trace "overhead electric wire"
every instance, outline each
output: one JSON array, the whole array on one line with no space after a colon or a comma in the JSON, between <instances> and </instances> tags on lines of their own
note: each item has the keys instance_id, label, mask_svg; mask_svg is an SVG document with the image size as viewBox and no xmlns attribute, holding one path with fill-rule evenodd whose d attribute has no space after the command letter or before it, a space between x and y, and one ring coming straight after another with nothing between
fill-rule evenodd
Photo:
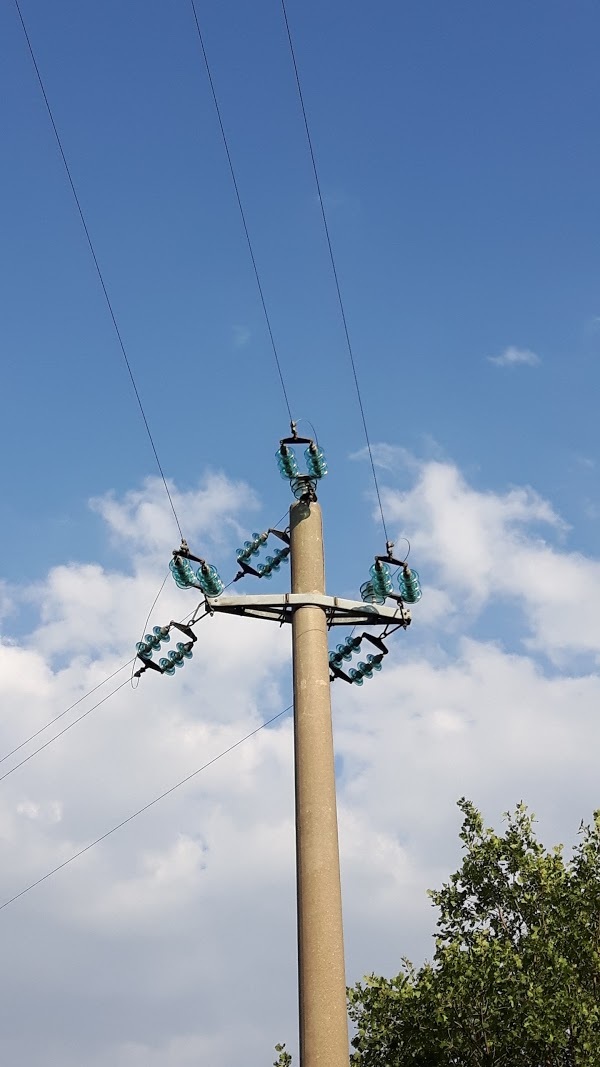
<instances>
[{"instance_id":1,"label":"overhead electric wire","mask_svg":"<svg viewBox=\"0 0 600 1067\"><path fill-rule=\"evenodd\" d=\"M265 722L264 722L187 776L139 809L73 855L1 904L0 910L2 910L54 875L110 836L174 792L189 781L240 746L246 741L290 711L294 705L290 705Z\"/></svg>"},{"instance_id":2,"label":"overhead electric wire","mask_svg":"<svg viewBox=\"0 0 600 1067\"><path fill-rule=\"evenodd\" d=\"M202 32L194 0L190 0L197 33L209 83L233 184L258 289L264 315L279 377L290 422L292 421L292 413L276 344L251 239L230 150L226 134Z\"/></svg>"},{"instance_id":3,"label":"overhead electric wire","mask_svg":"<svg viewBox=\"0 0 600 1067\"><path fill-rule=\"evenodd\" d=\"M281 0L281 3L299 98L320 206L326 239L337 295L358 401L374 482L386 543L388 536L381 496L375 466L357 372L356 366L338 274L324 203L314 149L301 84L291 31L286 9L285 0Z\"/></svg>"},{"instance_id":4,"label":"overhead electric wire","mask_svg":"<svg viewBox=\"0 0 600 1067\"><path fill-rule=\"evenodd\" d=\"M46 91L29 35L18 0L15 0L15 4L52 127L83 228L118 341L127 369L144 424L164 486L181 538L183 539L182 529L158 454L134 376L132 368L99 263L80 201Z\"/></svg>"},{"instance_id":5,"label":"overhead electric wire","mask_svg":"<svg viewBox=\"0 0 600 1067\"><path fill-rule=\"evenodd\" d=\"M128 666L135 664L139 657L134 656L80 697L76 701L21 742L11 750L0 757L0 764L20 750L72 710L79 704L94 693ZM7 773L0 777L0 782L26 763L32 758L62 736L73 726L80 722L122 688L125 683L122 683L91 708L76 719L42 746L40 746L25 759L10 769ZM151 615L162 592L170 572L167 573L149 611L144 628L144 633ZM207 615L207 611L195 618L197 608L184 617L182 621L185 625L192 619L190 625L194 625ZM280 518L272 529L277 528L287 515L287 510ZM224 586L224 590L228 589L237 579L233 578ZM134 675L129 679L131 684ZM137 690L137 685L132 687Z\"/></svg>"},{"instance_id":6,"label":"overhead electric wire","mask_svg":"<svg viewBox=\"0 0 600 1067\"><path fill-rule=\"evenodd\" d=\"M0 757L0 764L17 752L68 713L84 700L95 692L131 664L135 662L136 657L133 658L124 663L111 674L105 678L90 690L77 699L75 702L36 731L10 751Z\"/></svg>"},{"instance_id":7,"label":"overhead electric wire","mask_svg":"<svg viewBox=\"0 0 600 1067\"><path fill-rule=\"evenodd\" d=\"M47 729L66 715L85 699L90 696L127 667L135 664L137 657L134 656L119 667L117 669L80 697L64 710L21 742L11 750L0 757L0 764L24 747ZM151 614L164 588L169 572L165 577L149 611L144 629L144 632Z\"/></svg>"},{"instance_id":8,"label":"overhead electric wire","mask_svg":"<svg viewBox=\"0 0 600 1067\"><path fill-rule=\"evenodd\" d=\"M0 777L0 783L22 766L48 747L104 703L113 696L129 682L128 678L89 709L84 712L59 732L2 775Z\"/></svg>"}]
</instances>

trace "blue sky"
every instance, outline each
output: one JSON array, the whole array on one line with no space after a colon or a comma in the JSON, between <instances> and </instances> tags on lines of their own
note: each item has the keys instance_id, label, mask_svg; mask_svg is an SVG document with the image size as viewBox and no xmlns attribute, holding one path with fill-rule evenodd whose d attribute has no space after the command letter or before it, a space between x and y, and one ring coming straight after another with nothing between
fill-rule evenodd
<instances>
[{"instance_id":1,"label":"blue sky","mask_svg":"<svg viewBox=\"0 0 600 1067\"><path fill-rule=\"evenodd\" d=\"M599 17L596 5L580 3L575 16L560 4L382 5L375 18L359 4L306 4L290 15L372 438L421 450L429 437L492 488L523 481L553 494L583 547L594 545L597 519L588 519L581 500L595 497L594 474L585 460L597 455L595 401L600 333L598 295L598 70L594 45ZM24 5L38 59L166 473L185 487L209 464L251 480L277 512L284 497L271 456L287 422L211 99L186 4ZM8 164L2 172L5 378L2 418L11 458L1 545L9 568L24 550L33 569L99 548L86 497L135 485L155 468L13 8L2 12L3 143ZM279 6L222 4L201 11L204 33L294 413L313 418L329 456L332 475L324 494L332 539L361 519L370 472L347 461L363 442ZM511 345L538 353L542 365L500 368L485 361ZM377 537L360 525L343 565L353 580L353 558L380 548Z\"/></svg>"},{"instance_id":2,"label":"blue sky","mask_svg":"<svg viewBox=\"0 0 600 1067\"><path fill-rule=\"evenodd\" d=\"M440 884L458 862L456 798L469 795L492 821L523 797L539 813L544 840L570 842L597 803L600 595L597 396L600 376L600 285L598 5L588 2L365 4L290 0L288 10L390 534L409 537L425 595L375 683L333 688L349 981L371 970L394 974L404 953L419 961L429 953L434 919L424 890ZM232 577L236 544L282 516L291 499L273 456L288 421L188 2L22 0L23 12L156 444L189 545ZM3 170L0 174L4 474L0 590L0 757L122 665L132 650L178 537L60 159L15 9L9 2L0 11ZM186 1067L200 1061L235 1067L242 1041L249 1067L270 1063L275 1040L296 1041L291 728L284 719L6 911L6 958L18 962L0 981L0 1000L8 1007L0 1054L15 1067ZM353 597L383 539L279 3L228 1L197 6L294 416L313 420L331 471L319 492L326 520L328 591ZM4 850L1 902L290 703L289 633L222 618L202 623L195 658L175 679L145 678L135 694L128 687L1 784L0 831ZM150 621L160 623L191 611L196 600L169 583ZM47 1021L33 1033L28 1020L37 1013Z\"/></svg>"}]
</instances>

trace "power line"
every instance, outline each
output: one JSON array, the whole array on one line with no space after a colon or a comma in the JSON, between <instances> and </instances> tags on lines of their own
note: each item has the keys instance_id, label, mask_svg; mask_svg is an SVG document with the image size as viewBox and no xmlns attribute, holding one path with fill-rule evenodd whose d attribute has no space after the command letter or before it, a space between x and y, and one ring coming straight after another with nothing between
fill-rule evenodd
<instances>
[{"instance_id":1,"label":"power line","mask_svg":"<svg viewBox=\"0 0 600 1067\"><path fill-rule=\"evenodd\" d=\"M94 247L62 143L27 29L18 0L15 0L15 4L52 127L87 241L118 341L153 452L180 535L183 540L183 533L149 425L123 340Z\"/></svg>"},{"instance_id":2,"label":"power line","mask_svg":"<svg viewBox=\"0 0 600 1067\"><path fill-rule=\"evenodd\" d=\"M356 367L338 275L321 188L314 149L303 95L292 37L285 4L285 0L281 0L283 14L303 119L321 211L329 254L345 336L348 352L350 359L370 462L378 501L385 538L387 543L388 537L382 502L360 389Z\"/></svg>"},{"instance_id":3,"label":"power line","mask_svg":"<svg viewBox=\"0 0 600 1067\"><path fill-rule=\"evenodd\" d=\"M136 663L138 657L134 656L91 689L80 697L76 701L21 742L11 750L0 757L0 764L20 750L103 686L127 667ZM89 714L121 689L125 683L124 682L95 705L76 719L67 727L37 749L0 778L0 782L60 737ZM155 598L148 614L144 628L145 633L151 615L161 595L170 572L168 571ZM186 624L196 613L196 608L181 620ZM224 586L224 591L235 583L235 577ZM276 529L286 516L286 511L275 524ZM193 625L207 614L202 615L195 619ZM137 685L132 687L137 690Z\"/></svg>"},{"instance_id":4,"label":"power line","mask_svg":"<svg viewBox=\"0 0 600 1067\"><path fill-rule=\"evenodd\" d=\"M290 705L265 722L264 722L200 767L136 811L79 851L0 905L0 910L2 910L70 864L84 854L168 796L219 760L233 751L246 741L290 711L294 705Z\"/></svg>"},{"instance_id":5,"label":"power line","mask_svg":"<svg viewBox=\"0 0 600 1067\"><path fill-rule=\"evenodd\" d=\"M84 700L95 692L131 664L135 662L136 657L134 657L123 664L112 673L87 692L80 697L71 705L48 722L15 747L0 758L0 764L17 752L51 726L71 711ZM80 721L82 717L75 721Z\"/></svg>"},{"instance_id":6,"label":"power line","mask_svg":"<svg viewBox=\"0 0 600 1067\"><path fill-rule=\"evenodd\" d=\"M197 33L215 108L237 200L262 306L278 373L290 421L292 420L292 414L276 344L269 316L259 273L246 219L235 171L223 122L209 62L199 21L194 0L190 0Z\"/></svg>"},{"instance_id":7,"label":"power line","mask_svg":"<svg viewBox=\"0 0 600 1067\"><path fill-rule=\"evenodd\" d=\"M129 679L128 678L94 705L79 716L68 725L42 745L40 746L18 763L0 777L0 783L34 757L53 743L104 703L113 696L128 683Z\"/></svg>"},{"instance_id":8,"label":"power line","mask_svg":"<svg viewBox=\"0 0 600 1067\"><path fill-rule=\"evenodd\" d=\"M128 666L135 664L137 657L134 656L80 697L72 704L25 739L11 750L0 757L0 764L20 750L51 726L62 718L82 702L115 677ZM167 572L148 614L145 626L144 632L151 614L164 588L169 572ZM75 721L80 721L83 716Z\"/></svg>"}]
</instances>

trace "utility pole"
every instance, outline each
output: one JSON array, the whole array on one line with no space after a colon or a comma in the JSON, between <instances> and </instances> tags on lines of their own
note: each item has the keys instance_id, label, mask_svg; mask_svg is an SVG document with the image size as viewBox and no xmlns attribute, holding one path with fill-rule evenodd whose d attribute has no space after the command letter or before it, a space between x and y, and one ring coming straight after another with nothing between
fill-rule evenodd
<instances>
[{"instance_id":1,"label":"utility pole","mask_svg":"<svg viewBox=\"0 0 600 1067\"><path fill-rule=\"evenodd\" d=\"M312 439L298 437L293 421L291 437L282 439L277 455L280 472L289 480L296 502L291 505L289 527L284 531L273 529L253 535L236 554L239 570L235 581L247 575L269 579L284 563L291 561L291 593L271 595L224 596L224 585L215 568L200 557L192 555L184 540L169 565L178 586L200 588L205 598L187 624L172 621L167 627L156 626L136 648L143 665L136 676L149 668L172 676L191 654L197 638L192 628L206 614L225 613L291 624L294 697L294 748L300 1067L348 1067L349 1055L334 755L330 689L330 680L339 679L361 686L379 670L388 651L383 639L399 628L406 629L411 620L407 607L421 598L418 574L392 555L393 543L386 543L386 555L376 556L368 581L361 586L362 602L326 596L325 587L322 513L316 497L316 484L328 472L323 453ZM173 627L189 639L156 663L151 657L169 637ZM328 630L342 625L354 628L336 651L328 652ZM251 562L272 535L285 545L260 564ZM354 668L344 669L365 640L376 649ZM308 473L300 475L294 448L304 444ZM356 628L384 626L378 637L365 632L353 637ZM399 594L393 592L390 565L398 566ZM189 561L201 564L194 573ZM386 606L386 598L395 601L395 607Z\"/></svg>"},{"instance_id":2,"label":"utility pole","mask_svg":"<svg viewBox=\"0 0 600 1067\"><path fill-rule=\"evenodd\" d=\"M295 797L298 947L300 1067L348 1067L349 1054L334 758L331 708L327 621L323 607L306 605L295 608L292 619L294 706ZM321 509L317 501L300 501L290 507L291 587L293 594L325 594L323 535Z\"/></svg>"}]
</instances>

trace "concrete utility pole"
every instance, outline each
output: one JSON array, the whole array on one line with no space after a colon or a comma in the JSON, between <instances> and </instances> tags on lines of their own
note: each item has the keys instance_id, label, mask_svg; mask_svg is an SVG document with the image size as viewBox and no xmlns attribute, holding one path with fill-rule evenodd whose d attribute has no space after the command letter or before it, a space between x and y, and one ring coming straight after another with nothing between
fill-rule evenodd
<instances>
[{"instance_id":1,"label":"concrete utility pole","mask_svg":"<svg viewBox=\"0 0 600 1067\"><path fill-rule=\"evenodd\" d=\"M174 551L170 568L180 588L195 587L203 591L205 598L187 624L172 622L166 627L157 627L136 646L143 665L137 676L149 668L171 675L192 655L192 646L197 639L192 628L203 614L225 613L291 624L293 653L299 1008L300 1067L348 1067L349 1055L335 779L330 692L330 677L361 685L379 669L387 650L382 638L411 622L406 605L421 598L418 576L402 561L392 559L392 543L386 544L387 555L375 557L370 580L361 586L362 602L325 595L322 514L316 499L316 484L327 471L323 453L312 439L298 437L292 422L292 436L282 440L277 454L280 471L290 482L296 501L291 507L289 529L255 533L236 554L240 570L237 576L271 577L290 556L292 574L290 594L225 596L223 583L214 567L190 552L185 541ZM188 639L156 664L151 658L174 626ZM331 655L328 651L328 629L341 626L354 628ZM261 564L252 562L272 535L285 544ZM377 652L346 671L345 665L365 641ZM309 474L300 474L293 447L304 444ZM399 595L393 593L389 564L397 565L402 572ZM384 626L382 635L353 634L358 627ZM384 603L388 597L396 602L393 608ZM189 561L201 564L194 573Z\"/></svg>"},{"instance_id":2,"label":"concrete utility pole","mask_svg":"<svg viewBox=\"0 0 600 1067\"><path fill-rule=\"evenodd\" d=\"M334 758L331 709L327 622L325 611L321 606L297 606L292 617L294 713L297 889L300 1061L301 1067L348 1067L349 1054ZM325 594L322 516L319 503L299 501L290 507L291 589L294 594Z\"/></svg>"}]
</instances>

